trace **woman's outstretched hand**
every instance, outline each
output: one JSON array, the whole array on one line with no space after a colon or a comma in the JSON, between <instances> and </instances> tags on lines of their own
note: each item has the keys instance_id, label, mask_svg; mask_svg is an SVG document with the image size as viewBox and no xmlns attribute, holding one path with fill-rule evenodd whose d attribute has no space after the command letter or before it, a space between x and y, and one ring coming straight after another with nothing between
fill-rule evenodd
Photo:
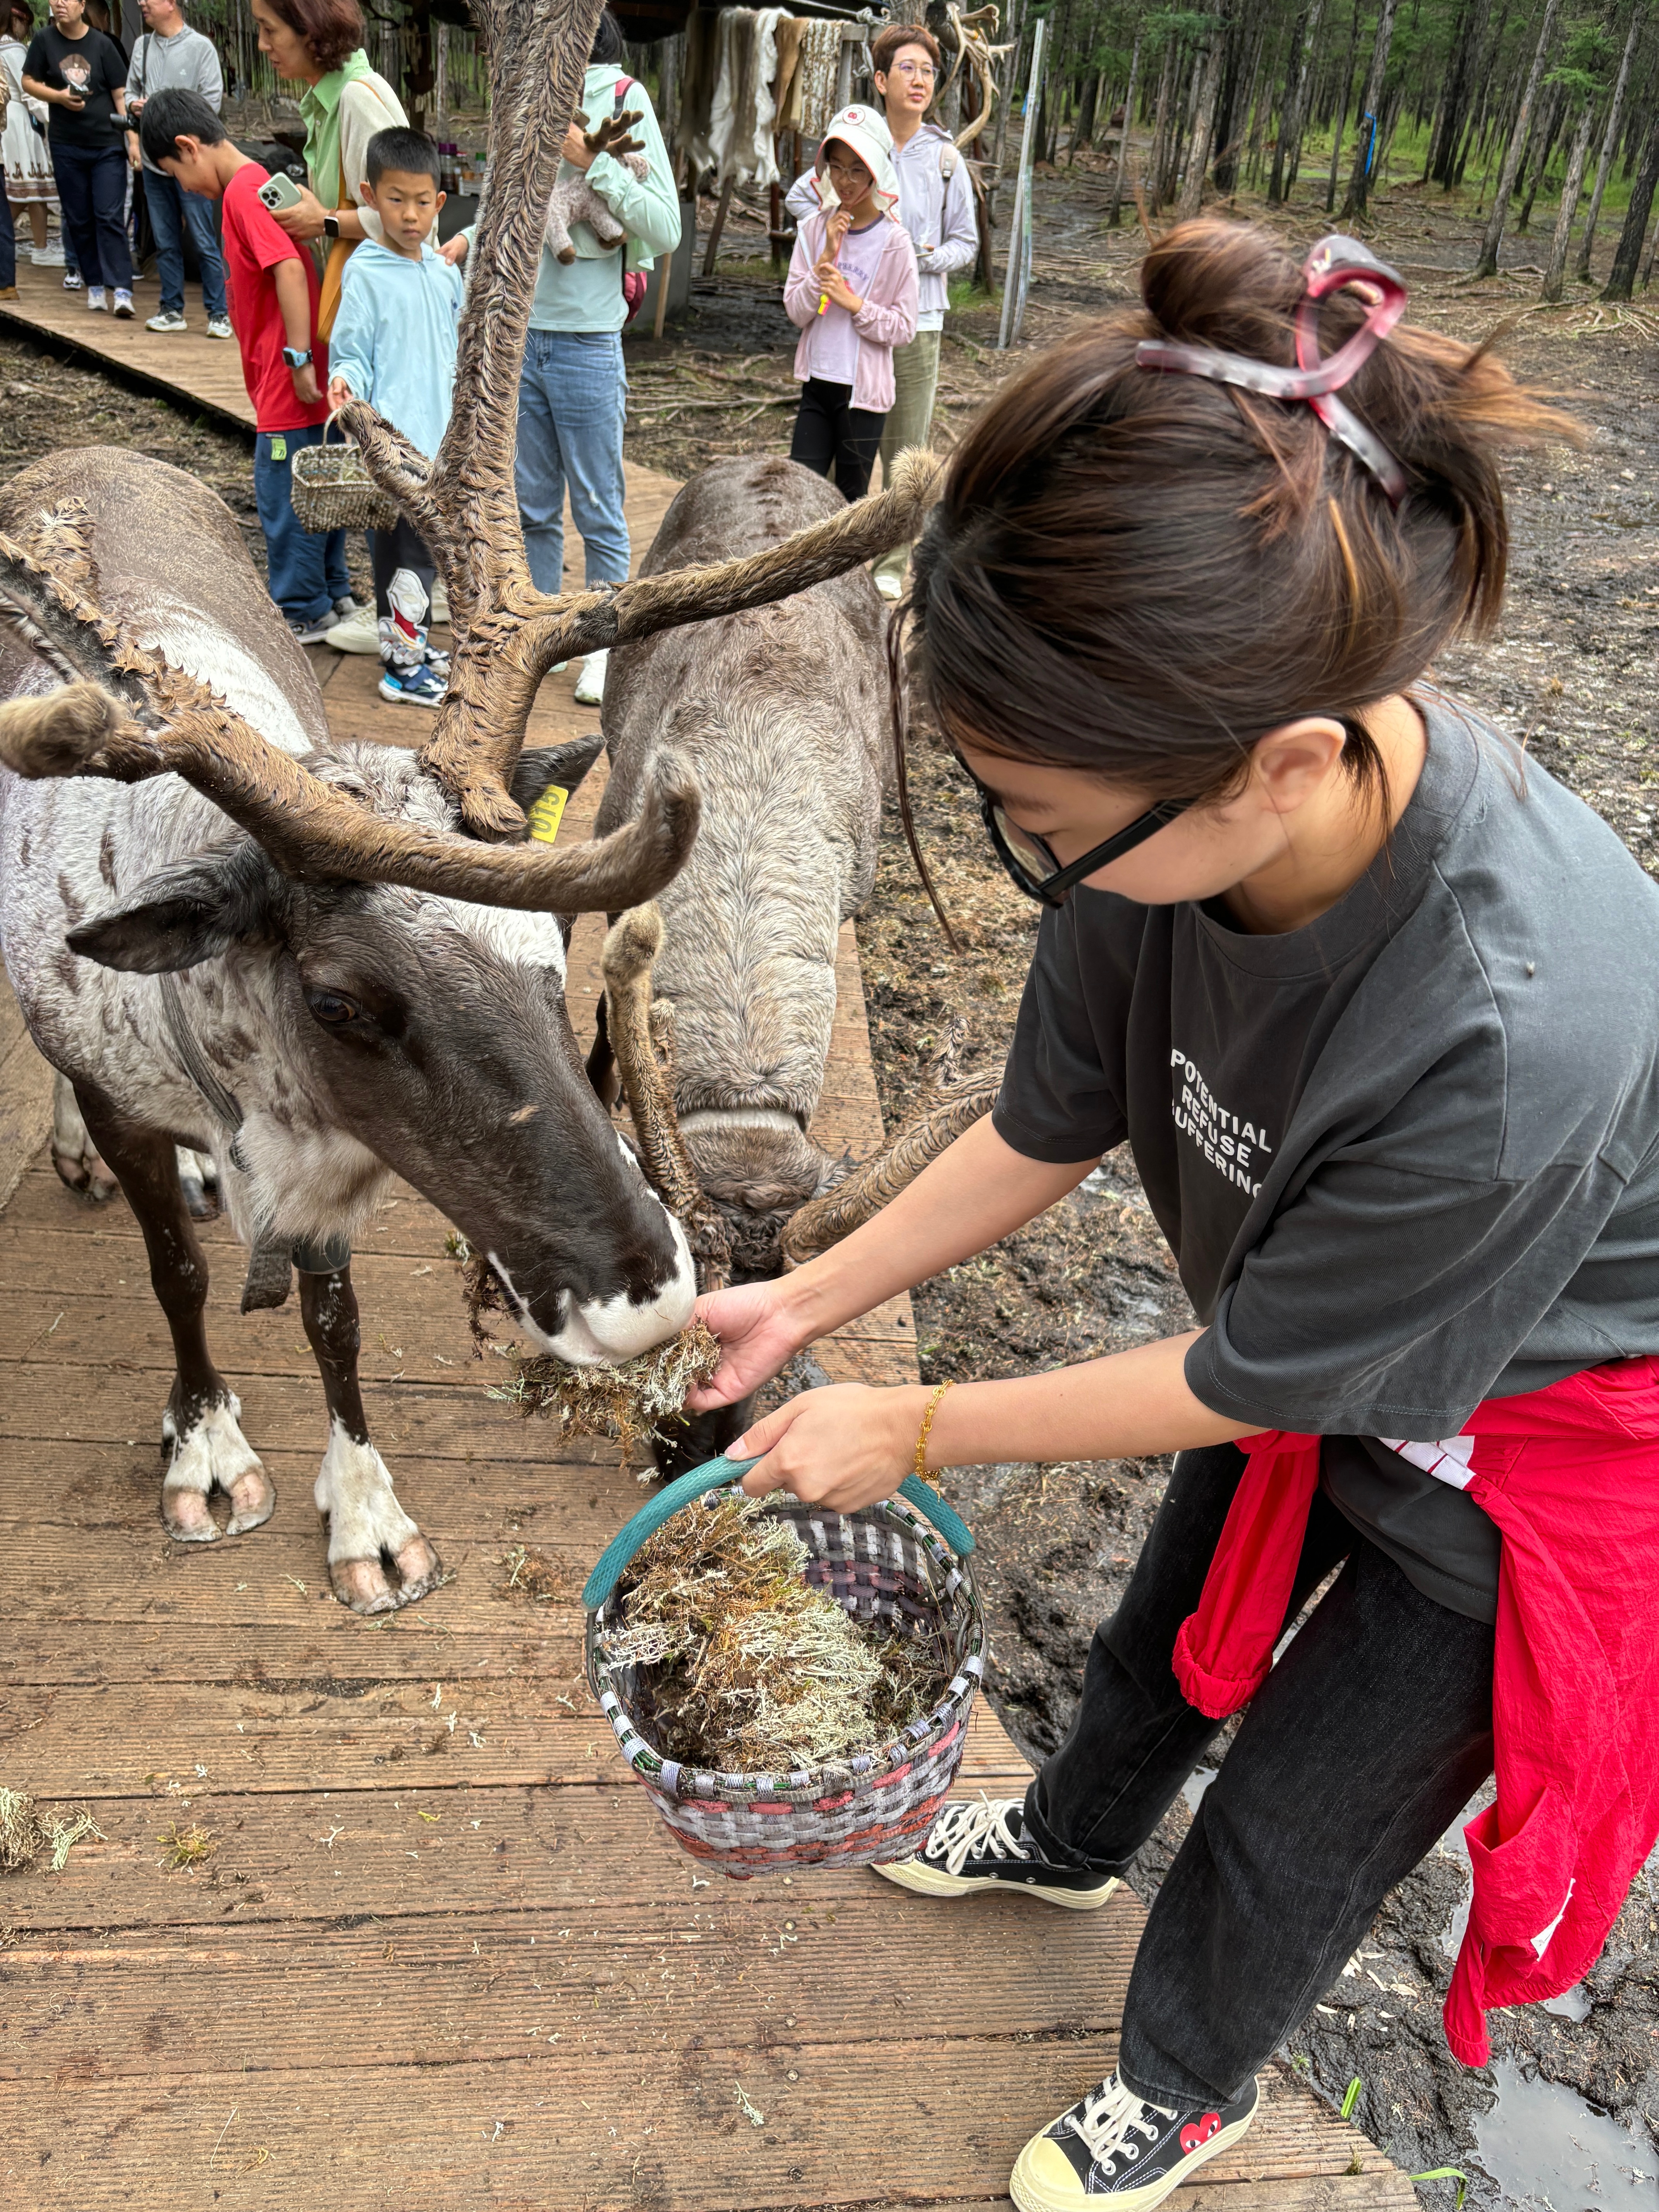
<instances>
[{"instance_id":1,"label":"woman's outstretched hand","mask_svg":"<svg viewBox=\"0 0 1659 2212\"><path fill-rule=\"evenodd\" d=\"M691 1412L709 1411L739 1401L777 1373L809 1339L786 1303L781 1283L772 1281L730 1288L699 1298L695 1313L720 1340L723 1356L720 1367L708 1382L692 1389L687 1401Z\"/></svg>"},{"instance_id":2,"label":"woman's outstretched hand","mask_svg":"<svg viewBox=\"0 0 1659 2212\"><path fill-rule=\"evenodd\" d=\"M930 1395L923 1385L879 1388L848 1384L827 1386L803 1394L755 1425L726 1449L732 1459L758 1458L758 1463L744 1478L740 1487L751 1497L782 1489L805 1503L823 1504L836 1511L850 1512L892 1495L912 1467L915 1442Z\"/></svg>"}]
</instances>

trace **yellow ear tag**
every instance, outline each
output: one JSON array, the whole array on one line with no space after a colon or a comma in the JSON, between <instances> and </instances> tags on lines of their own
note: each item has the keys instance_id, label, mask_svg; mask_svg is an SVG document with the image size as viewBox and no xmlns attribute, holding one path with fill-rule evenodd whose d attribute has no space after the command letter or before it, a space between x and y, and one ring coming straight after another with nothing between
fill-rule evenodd
<instances>
[{"instance_id":1,"label":"yellow ear tag","mask_svg":"<svg viewBox=\"0 0 1659 2212\"><path fill-rule=\"evenodd\" d=\"M550 785L529 809L527 817L532 841L550 844L555 843L569 793L565 787Z\"/></svg>"}]
</instances>

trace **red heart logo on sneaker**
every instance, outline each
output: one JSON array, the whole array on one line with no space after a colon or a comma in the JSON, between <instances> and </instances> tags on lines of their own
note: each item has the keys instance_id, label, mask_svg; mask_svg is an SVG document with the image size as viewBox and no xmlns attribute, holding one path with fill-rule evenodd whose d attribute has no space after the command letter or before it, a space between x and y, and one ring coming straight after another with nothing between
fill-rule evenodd
<instances>
[{"instance_id":1,"label":"red heart logo on sneaker","mask_svg":"<svg viewBox=\"0 0 1659 2212\"><path fill-rule=\"evenodd\" d=\"M1191 2154L1218 2132L1221 2124L1218 2113L1212 2112L1205 2114L1200 2120L1188 2124L1181 2131L1180 2141L1183 2154Z\"/></svg>"}]
</instances>

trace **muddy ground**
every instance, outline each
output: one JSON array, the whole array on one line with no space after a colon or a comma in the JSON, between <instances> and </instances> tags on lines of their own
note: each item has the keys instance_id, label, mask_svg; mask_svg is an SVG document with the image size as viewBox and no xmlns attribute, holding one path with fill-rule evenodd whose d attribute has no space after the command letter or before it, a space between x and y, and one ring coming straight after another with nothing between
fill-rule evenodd
<instances>
[{"instance_id":1,"label":"muddy ground","mask_svg":"<svg viewBox=\"0 0 1659 2212\"><path fill-rule=\"evenodd\" d=\"M1523 459L1510 479L1515 545L1508 610L1496 641L1449 653L1437 672L1601 811L1650 870L1659 872L1654 835L1659 559L1653 447L1659 432L1659 313L1602 309L1582 289L1562 309L1527 315L1505 342L1516 370L1556 391L1589 434L1587 447ZM971 1469L953 1492L977 1530L996 1653L993 1697L1013 1735L1037 1758L1060 1739L1075 1701L1092 1626L1117 1602L1162 1492L1162 1462L1115 1462ZM1042 1221L916 1295L919 1347L927 1378L990 1376L1086 1358L1188 1325L1191 1316L1125 1154ZM860 925L878 1079L890 1125L924 1095L933 1056L953 1032L964 1036L963 1066L994 1062L1007 1038L1034 933L1035 915L984 856L953 769L923 750L914 769L918 818L965 950L950 954L890 823L875 894ZM1475 2165L1476 2129L1493 2101L1492 2083L1449 2059L1437 2021L1450 1960L1443 1941L1466 1883L1454 1857L1433 1857L1389 1902L1358 1959L1283 2056L1335 2102L1358 2079L1358 2120L1409 2172L1451 2165L1468 2172L1470 2203L1515 2203ZM781 312L757 212L733 222L718 276L697 282L689 322L661 341L630 337L630 458L681 476L726 453L787 450L793 334ZM944 344L939 437L947 445L1010 368L1132 290L1139 229L1103 228L1110 173L1089 157L1037 183L1036 269L1024 346L996 354L995 309L986 302L952 317ZM1493 2017L1495 2048L1616 2115L1651 2144L1659 2105L1659 1923L1644 1878L1571 2018L1533 2008ZM0 339L0 476L56 446L115 442L179 463L223 493L260 556L246 442L40 347ZM1469 284L1477 224L1431 194L1397 187L1379 200L1366 234L1411 282L1413 314L1470 339L1534 301L1540 242L1513 239L1500 279ZM1144 1855L1138 1884L1150 1894L1189 1819L1181 1799ZM1581 2195L1554 2195L1554 2212L1646 2196L1607 2171ZM1328 226L1320 208L1276 220L1306 243ZM1454 2184L1423 2182L1425 2203L1450 2205Z\"/></svg>"}]
</instances>

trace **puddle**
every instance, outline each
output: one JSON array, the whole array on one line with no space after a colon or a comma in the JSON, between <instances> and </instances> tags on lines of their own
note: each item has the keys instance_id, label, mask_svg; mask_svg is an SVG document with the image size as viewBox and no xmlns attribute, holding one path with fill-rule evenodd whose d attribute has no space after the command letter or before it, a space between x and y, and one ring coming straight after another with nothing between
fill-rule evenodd
<instances>
[{"instance_id":1,"label":"puddle","mask_svg":"<svg viewBox=\"0 0 1659 2212\"><path fill-rule=\"evenodd\" d=\"M1208 1786L1215 1780L1218 1770L1200 1766L1194 1771L1183 1785L1182 1793L1190 1814L1196 1815L1200 1800Z\"/></svg>"},{"instance_id":2,"label":"puddle","mask_svg":"<svg viewBox=\"0 0 1659 2212\"><path fill-rule=\"evenodd\" d=\"M1492 2111L1474 2119L1476 2154L1480 2166L1512 2205L1528 2212L1607 2212L1607 2208L1659 2208L1659 2154L1563 2086L1525 2078L1513 2060L1499 2059L1490 2069L1498 2094Z\"/></svg>"}]
</instances>

